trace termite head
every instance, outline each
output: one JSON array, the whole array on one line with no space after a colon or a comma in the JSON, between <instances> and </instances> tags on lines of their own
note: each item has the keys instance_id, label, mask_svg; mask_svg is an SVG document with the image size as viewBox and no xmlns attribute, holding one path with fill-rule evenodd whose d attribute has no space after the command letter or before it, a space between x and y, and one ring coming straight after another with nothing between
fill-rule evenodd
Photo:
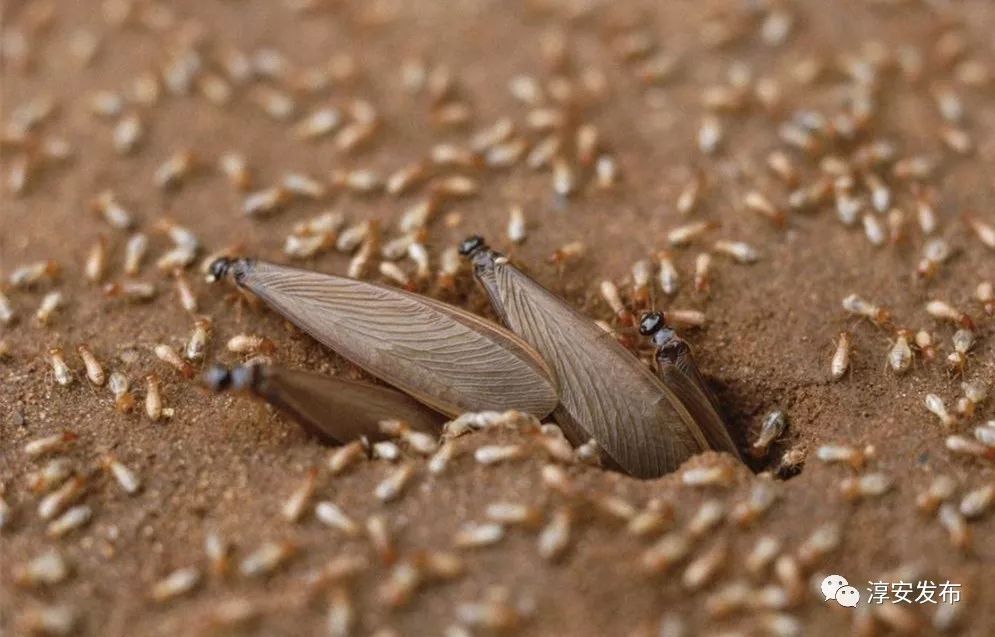
<instances>
[{"instance_id":1,"label":"termite head","mask_svg":"<svg viewBox=\"0 0 995 637\"><path fill-rule=\"evenodd\" d=\"M660 312L651 312L644 315L640 321L639 326L639 334L651 337L651 342L659 348L665 348L667 344L674 339L675 333L667 324L664 314Z\"/></svg>"},{"instance_id":2,"label":"termite head","mask_svg":"<svg viewBox=\"0 0 995 637\"><path fill-rule=\"evenodd\" d=\"M244 365L230 369L220 364L216 364L207 369L202 376L202 384L209 389L216 392L220 392L228 389L239 390L251 389L257 381L260 371L256 365Z\"/></svg>"},{"instance_id":3,"label":"termite head","mask_svg":"<svg viewBox=\"0 0 995 637\"><path fill-rule=\"evenodd\" d=\"M478 252L489 249L483 237L477 235L473 235L463 240L459 245L458 250L461 255L471 259L473 259Z\"/></svg>"},{"instance_id":4,"label":"termite head","mask_svg":"<svg viewBox=\"0 0 995 637\"><path fill-rule=\"evenodd\" d=\"M220 257L212 262L208 268L208 272L207 281L212 283L223 279L231 275L237 283L252 264L252 260L243 258L238 258Z\"/></svg>"}]
</instances>

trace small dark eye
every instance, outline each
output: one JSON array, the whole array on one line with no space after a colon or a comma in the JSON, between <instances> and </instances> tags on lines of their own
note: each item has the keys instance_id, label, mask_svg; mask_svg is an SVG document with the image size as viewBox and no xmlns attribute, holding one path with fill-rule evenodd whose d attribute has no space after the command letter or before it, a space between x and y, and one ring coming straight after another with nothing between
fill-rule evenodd
<instances>
[{"instance_id":1,"label":"small dark eye","mask_svg":"<svg viewBox=\"0 0 995 637\"><path fill-rule=\"evenodd\" d=\"M640 334L645 336L654 334L664 326L663 316L658 312L652 312L643 316L640 322L639 329Z\"/></svg>"},{"instance_id":2,"label":"small dark eye","mask_svg":"<svg viewBox=\"0 0 995 637\"><path fill-rule=\"evenodd\" d=\"M485 243L483 238L477 235L469 237L461 242L458 249L459 253L463 256L468 256L480 248L485 247Z\"/></svg>"}]
</instances>

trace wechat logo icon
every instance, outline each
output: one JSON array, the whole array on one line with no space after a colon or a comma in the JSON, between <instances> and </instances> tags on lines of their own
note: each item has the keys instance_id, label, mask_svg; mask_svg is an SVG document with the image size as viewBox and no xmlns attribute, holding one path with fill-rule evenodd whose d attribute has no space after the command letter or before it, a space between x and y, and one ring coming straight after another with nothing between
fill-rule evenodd
<instances>
[{"instance_id":1,"label":"wechat logo icon","mask_svg":"<svg viewBox=\"0 0 995 637\"><path fill-rule=\"evenodd\" d=\"M849 585L848 581L842 576L833 574L825 577L821 584L821 591L825 598L825 601L834 600L842 606L851 608L856 607L860 599L860 592L854 587Z\"/></svg>"}]
</instances>

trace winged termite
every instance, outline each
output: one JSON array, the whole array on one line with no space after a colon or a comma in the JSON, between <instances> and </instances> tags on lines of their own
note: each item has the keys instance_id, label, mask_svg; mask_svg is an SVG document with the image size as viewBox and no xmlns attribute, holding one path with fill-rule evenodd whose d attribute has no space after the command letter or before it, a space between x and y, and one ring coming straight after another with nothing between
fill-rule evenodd
<instances>
[{"instance_id":1,"label":"winged termite","mask_svg":"<svg viewBox=\"0 0 995 637\"><path fill-rule=\"evenodd\" d=\"M554 414L570 441L576 445L593 437L611 460L624 470L639 477L655 477L674 470L692 455L710 448L709 439L701 430L716 425L711 419L701 419L702 405L684 402L683 395L694 395L683 385L694 386L689 382L676 387L664 382L596 324L510 264L507 258L491 250L480 237L473 237L461 243L460 252L472 261L476 278L486 291L496 311L508 326L536 348L552 367L560 384L561 402Z\"/></svg>"},{"instance_id":2,"label":"winged termite","mask_svg":"<svg viewBox=\"0 0 995 637\"><path fill-rule=\"evenodd\" d=\"M468 411L518 410L541 418L553 410L558 401L556 382L548 366L526 342L502 328L468 312L430 298L373 283L247 259L220 258L210 266L211 277L216 280L230 275L238 286L247 289L300 328L353 363L443 414L455 416Z\"/></svg>"},{"instance_id":3,"label":"winged termite","mask_svg":"<svg viewBox=\"0 0 995 637\"><path fill-rule=\"evenodd\" d=\"M655 355L657 374L661 381L676 393L694 417L710 446L714 449L728 452L739 457L739 453L722 418L719 404L700 372L694 359L690 345L666 325L664 315L658 312L650 312L641 319L639 327L640 334L650 337L652 343L657 349Z\"/></svg>"},{"instance_id":4,"label":"winged termite","mask_svg":"<svg viewBox=\"0 0 995 637\"><path fill-rule=\"evenodd\" d=\"M374 440L384 437L378 424L385 420L402 420L415 430L436 434L440 433L445 417L429 409L402 392L386 387L307 372L266 365L246 365L230 369L217 364L204 372L203 383L214 391L229 389L248 391L290 414L307 430L326 441L344 443L362 436Z\"/></svg>"}]
</instances>

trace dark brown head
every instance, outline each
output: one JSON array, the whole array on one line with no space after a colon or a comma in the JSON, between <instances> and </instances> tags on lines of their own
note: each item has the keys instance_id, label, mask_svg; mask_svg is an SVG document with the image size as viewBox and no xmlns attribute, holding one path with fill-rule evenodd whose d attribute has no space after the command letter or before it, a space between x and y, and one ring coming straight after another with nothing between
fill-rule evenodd
<instances>
[{"instance_id":1,"label":"dark brown head","mask_svg":"<svg viewBox=\"0 0 995 637\"><path fill-rule=\"evenodd\" d=\"M474 273L478 276L493 270L496 259L503 256L490 248L483 237L474 235L461 242L459 246L459 253L470 260L474 267Z\"/></svg>"},{"instance_id":2,"label":"dark brown head","mask_svg":"<svg viewBox=\"0 0 995 637\"><path fill-rule=\"evenodd\" d=\"M255 385L259 377L260 370L258 365L242 365L231 369L218 363L210 367L203 373L201 381L204 386L213 391L218 392L230 389L235 390L251 390Z\"/></svg>"},{"instance_id":3,"label":"dark brown head","mask_svg":"<svg viewBox=\"0 0 995 637\"><path fill-rule=\"evenodd\" d=\"M674 338L675 333L667 324L663 313L657 312L649 312L642 317L639 324L639 331L641 335L650 337L653 344L661 348L665 347Z\"/></svg>"},{"instance_id":4,"label":"dark brown head","mask_svg":"<svg viewBox=\"0 0 995 637\"><path fill-rule=\"evenodd\" d=\"M244 274L252 265L254 261L252 259L221 257L216 259L208 266L208 282L216 282L228 277L232 276L237 284Z\"/></svg>"}]
</instances>

